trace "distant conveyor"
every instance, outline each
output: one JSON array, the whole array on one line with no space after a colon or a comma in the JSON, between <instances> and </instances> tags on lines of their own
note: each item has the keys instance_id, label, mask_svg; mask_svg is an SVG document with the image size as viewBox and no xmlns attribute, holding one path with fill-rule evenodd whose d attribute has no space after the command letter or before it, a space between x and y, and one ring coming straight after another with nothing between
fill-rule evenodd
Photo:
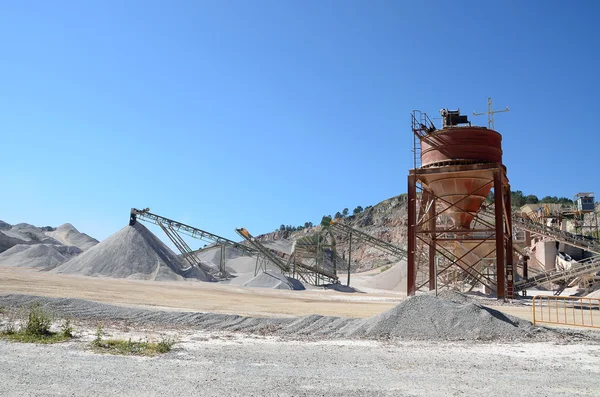
<instances>
[{"instance_id":1,"label":"distant conveyor","mask_svg":"<svg viewBox=\"0 0 600 397\"><path fill-rule=\"evenodd\" d=\"M272 252L274 251L266 247L258 241L244 228L236 228L236 232L249 243L252 247L266 258L270 262L281 270L286 273L290 273L294 270L289 262L287 263ZM323 277L328 278L331 282L335 282L338 280L338 276L324 269L308 265L298 262L294 262L293 264L297 273L302 276L302 273L316 273Z\"/></svg>"},{"instance_id":2,"label":"distant conveyor","mask_svg":"<svg viewBox=\"0 0 600 397\"><path fill-rule=\"evenodd\" d=\"M545 283L551 282L568 281L584 274L594 273L600 271L600 245L597 240L584 238L562 230L535 222L518 213L513 213L512 217L513 223L513 228L517 227L528 231L584 250L596 254L596 255L573 264L569 269L562 271L554 271L541 274L516 282L514 286L516 291L520 291ZM482 213L489 216L492 216L489 210L483 210Z\"/></svg>"},{"instance_id":3,"label":"distant conveyor","mask_svg":"<svg viewBox=\"0 0 600 397\"><path fill-rule=\"evenodd\" d=\"M581 275L600 271L600 255L595 255L597 256L590 257L573 264L570 268L564 271L554 271L528 278L515 283L515 290L518 291L533 287L540 284L551 282L555 283L559 281L570 281Z\"/></svg>"},{"instance_id":4,"label":"distant conveyor","mask_svg":"<svg viewBox=\"0 0 600 397\"><path fill-rule=\"evenodd\" d=\"M150 212L148 208L142 210L131 208L130 219L129 225L133 226L138 219L147 222L158 225L182 254L182 258L188 262L191 266L195 266L210 272L213 270L209 266L205 264L195 255L198 251L193 251L185 241L178 233L182 233L191 237L222 246L222 251L220 269L221 277L226 276L224 254L224 246L231 246L241 251L246 255L255 255L257 251L247 246L217 235L167 218Z\"/></svg>"},{"instance_id":5,"label":"distant conveyor","mask_svg":"<svg viewBox=\"0 0 600 397\"><path fill-rule=\"evenodd\" d=\"M158 225L163 224L170 228L187 235L191 237L211 242L221 246L223 244L231 246L248 254L256 254L257 251L247 246L209 232L184 224L150 212L146 210L140 210L133 208L131 210L130 226L134 224L137 218Z\"/></svg>"},{"instance_id":6,"label":"distant conveyor","mask_svg":"<svg viewBox=\"0 0 600 397\"><path fill-rule=\"evenodd\" d=\"M513 214L513 227L517 226L518 227L543 236L550 237L560 242L600 255L600 244L597 240L580 236L552 227L535 222L519 214Z\"/></svg>"},{"instance_id":7,"label":"distant conveyor","mask_svg":"<svg viewBox=\"0 0 600 397\"><path fill-rule=\"evenodd\" d=\"M351 233L359 239L364 241L373 246L401 260L406 260L408 255L408 251L404 249L382 240L361 231L339 222L339 219L332 219L329 217L323 217L321 225L324 227L330 227L341 232Z\"/></svg>"},{"instance_id":8,"label":"distant conveyor","mask_svg":"<svg viewBox=\"0 0 600 397\"><path fill-rule=\"evenodd\" d=\"M518 228L526 230L536 234L551 238L557 241L600 255L600 243L597 239L590 237L585 237L580 235L576 235L562 230L533 221L526 216L519 213L512 213L512 226ZM483 209L479 212L488 217L493 219L494 215L492 211L489 209Z\"/></svg>"}]
</instances>

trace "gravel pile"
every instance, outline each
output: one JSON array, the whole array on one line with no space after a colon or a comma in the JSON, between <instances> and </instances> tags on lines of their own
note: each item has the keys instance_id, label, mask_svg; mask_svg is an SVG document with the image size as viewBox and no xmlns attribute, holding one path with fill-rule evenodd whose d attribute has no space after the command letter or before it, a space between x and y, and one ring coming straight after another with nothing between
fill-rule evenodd
<instances>
[{"instance_id":1,"label":"gravel pile","mask_svg":"<svg viewBox=\"0 0 600 397\"><path fill-rule=\"evenodd\" d=\"M359 289L364 288L402 292L406 293L407 287L407 265L406 261L401 261L394 264L388 269L383 271L379 270L379 273L371 276L366 276L356 275L351 283Z\"/></svg>"},{"instance_id":2,"label":"gravel pile","mask_svg":"<svg viewBox=\"0 0 600 397\"><path fill-rule=\"evenodd\" d=\"M58 273L97 276L151 280L172 280L195 279L206 281L214 281L213 277L199 269L182 263L179 257L175 254L144 226L138 222L132 226L127 226L100 243L87 250L80 255L57 267L54 271Z\"/></svg>"},{"instance_id":3,"label":"gravel pile","mask_svg":"<svg viewBox=\"0 0 600 397\"><path fill-rule=\"evenodd\" d=\"M97 240L84 233L79 232L73 225L67 223L60 226L53 231L49 231L45 232L46 235L53 238L57 240L63 244L70 246L75 246L84 251L94 246L99 243Z\"/></svg>"},{"instance_id":4,"label":"gravel pile","mask_svg":"<svg viewBox=\"0 0 600 397\"><path fill-rule=\"evenodd\" d=\"M21 223L12 226L9 230L2 231L2 233L11 237L19 239L29 244L37 244L41 243L54 244L62 244L55 239L51 237L46 235L42 229L26 223Z\"/></svg>"},{"instance_id":5,"label":"gravel pile","mask_svg":"<svg viewBox=\"0 0 600 397\"><path fill-rule=\"evenodd\" d=\"M0 253L0 266L7 266L22 267L37 268L49 270L64 263L73 257L81 253L82 249L72 246L46 244L26 245L20 244Z\"/></svg>"},{"instance_id":6,"label":"gravel pile","mask_svg":"<svg viewBox=\"0 0 600 397\"><path fill-rule=\"evenodd\" d=\"M20 244L26 244L30 245L43 243L48 244L61 244L60 242L49 236L45 235L43 230L32 225L24 223L13 225L0 221L0 253Z\"/></svg>"},{"instance_id":7,"label":"gravel pile","mask_svg":"<svg viewBox=\"0 0 600 397\"><path fill-rule=\"evenodd\" d=\"M286 276L276 271L268 270L259 274L244 284L244 286L248 287L269 288L274 289L297 290L305 290L305 288L301 282L295 279Z\"/></svg>"},{"instance_id":8,"label":"gravel pile","mask_svg":"<svg viewBox=\"0 0 600 397\"><path fill-rule=\"evenodd\" d=\"M476 304L462 304L426 295L409 298L392 309L379 315L364 319L311 315L294 318L258 318L221 314L151 310L114 306L76 299L43 298L23 295L0 296L0 306L19 307L38 301L55 313L94 323L99 322L137 324L142 326L181 327L213 331L227 331L278 335L282 337L303 339L310 338L352 338L383 340L492 341L567 340L586 338L598 340L598 336L591 333L584 337L582 332L534 328L531 323Z\"/></svg>"},{"instance_id":9,"label":"gravel pile","mask_svg":"<svg viewBox=\"0 0 600 397\"><path fill-rule=\"evenodd\" d=\"M535 332L531 323L486 307L473 303L461 303L429 295L419 295L406 300L390 310L368 319L352 333L353 335L410 339L446 340L515 340Z\"/></svg>"}]
</instances>

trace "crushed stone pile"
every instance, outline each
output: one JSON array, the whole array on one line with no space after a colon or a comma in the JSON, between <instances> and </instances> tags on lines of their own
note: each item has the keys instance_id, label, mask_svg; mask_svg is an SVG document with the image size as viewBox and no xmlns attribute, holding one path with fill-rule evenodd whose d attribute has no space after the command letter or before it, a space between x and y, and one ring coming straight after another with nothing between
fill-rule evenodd
<instances>
[{"instance_id":1,"label":"crushed stone pile","mask_svg":"<svg viewBox=\"0 0 600 397\"><path fill-rule=\"evenodd\" d=\"M444 300L451 301L457 303L475 303L479 300L471 296L452 290L445 289L438 291L437 297ZM435 291L430 291L426 293L430 295L435 295Z\"/></svg>"},{"instance_id":2,"label":"crushed stone pile","mask_svg":"<svg viewBox=\"0 0 600 397\"><path fill-rule=\"evenodd\" d=\"M55 239L51 237L46 235L42 229L32 225L25 223L20 223L13 226L9 230L1 231L6 235L22 240L30 244L44 243L51 244L60 244L60 242Z\"/></svg>"},{"instance_id":3,"label":"crushed stone pile","mask_svg":"<svg viewBox=\"0 0 600 397\"><path fill-rule=\"evenodd\" d=\"M51 237L46 235L42 229L25 223L21 223L16 225L11 225L3 221L0 226L0 252L3 252L11 248L16 245L23 244L27 244L31 245L36 244L61 244L60 242Z\"/></svg>"},{"instance_id":4,"label":"crushed stone pile","mask_svg":"<svg viewBox=\"0 0 600 397\"><path fill-rule=\"evenodd\" d=\"M202 268L206 271L212 274L218 274L220 271L221 251L221 247L216 245L211 247L206 248L201 251L195 253L196 259L200 261ZM225 264L226 262L225 271L229 274L238 272L229 266L229 261L237 258L242 255L240 251L234 247L226 246L225 249Z\"/></svg>"},{"instance_id":5,"label":"crushed stone pile","mask_svg":"<svg viewBox=\"0 0 600 397\"><path fill-rule=\"evenodd\" d=\"M266 334L299 339L345 339L405 340L462 341L539 341L600 340L600 333L594 332L576 331L533 327L531 323L482 306L470 303L462 304L426 295L411 297L390 310L367 319L358 319L313 315L291 318L257 318L234 315L153 310L115 306L76 299L39 297L15 294L0 296L0 307L20 307L39 301L50 310L58 314L92 322L106 321L155 326L187 327L209 331L225 331Z\"/></svg>"},{"instance_id":6,"label":"crushed stone pile","mask_svg":"<svg viewBox=\"0 0 600 397\"><path fill-rule=\"evenodd\" d=\"M20 244L0 253L0 266L8 266L21 267L38 268L46 270L52 269L80 254L83 251L77 247L71 246L47 244L42 244L30 245Z\"/></svg>"},{"instance_id":7,"label":"crushed stone pile","mask_svg":"<svg viewBox=\"0 0 600 397\"><path fill-rule=\"evenodd\" d=\"M55 239L65 245L77 247L83 251L88 249L99 243L97 240L84 233L79 232L72 224L67 223L60 226L53 231L46 231L45 234L50 237Z\"/></svg>"},{"instance_id":8,"label":"crushed stone pile","mask_svg":"<svg viewBox=\"0 0 600 397\"><path fill-rule=\"evenodd\" d=\"M0 221L0 231L5 230L9 230L12 226L9 224L1 220Z\"/></svg>"},{"instance_id":9,"label":"crushed stone pile","mask_svg":"<svg viewBox=\"0 0 600 397\"><path fill-rule=\"evenodd\" d=\"M54 269L56 273L70 274L151 280L172 280L195 279L203 281L214 281L213 277L201 270L183 263L177 255L144 226L138 222L134 225L125 227L105 240Z\"/></svg>"},{"instance_id":10,"label":"crushed stone pile","mask_svg":"<svg viewBox=\"0 0 600 397\"><path fill-rule=\"evenodd\" d=\"M284 280L275 279L272 277L259 275L255 277L255 272L257 260L255 256L247 256L242 251L232 247L226 247L225 253L226 265L226 272L230 275L228 279L219 281L220 283L238 286L253 286L267 288L279 288L287 289L286 284L292 283L292 289L305 289L298 280L289 281L288 279ZM217 272L220 266L221 248L218 246L213 246L196 253L196 257L204 263L212 267L212 273ZM279 269L270 262L266 264L267 272L275 274L280 273Z\"/></svg>"},{"instance_id":11,"label":"crushed stone pile","mask_svg":"<svg viewBox=\"0 0 600 397\"><path fill-rule=\"evenodd\" d=\"M370 271L371 274L355 274L351 279L351 284L359 289L364 290L372 289L393 291L406 293L407 287L407 261L401 261L394 264L385 271L381 271L381 268Z\"/></svg>"},{"instance_id":12,"label":"crushed stone pile","mask_svg":"<svg viewBox=\"0 0 600 397\"><path fill-rule=\"evenodd\" d=\"M268 270L266 272L262 272L255 277L245 283L244 286L248 287L269 288L274 289L297 290L304 290L305 288L301 282L293 278L288 277L276 271Z\"/></svg>"},{"instance_id":13,"label":"crushed stone pile","mask_svg":"<svg viewBox=\"0 0 600 397\"><path fill-rule=\"evenodd\" d=\"M536 331L531 323L475 303L461 303L429 295L418 295L402 302L395 307L381 314L368 319L355 330L351 331L352 335L412 339L445 340L515 340L520 339L525 335L531 335Z\"/></svg>"},{"instance_id":14,"label":"crushed stone pile","mask_svg":"<svg viewBox=\"0 0 600 397\"><path fill-rule=\"evenodd\" d=\"M4 231L0 231L0 253L5 251L17 245L22 244L27 244L27 241L17 238L13 236L7 235Z\"/></svg>"}]
</instances>

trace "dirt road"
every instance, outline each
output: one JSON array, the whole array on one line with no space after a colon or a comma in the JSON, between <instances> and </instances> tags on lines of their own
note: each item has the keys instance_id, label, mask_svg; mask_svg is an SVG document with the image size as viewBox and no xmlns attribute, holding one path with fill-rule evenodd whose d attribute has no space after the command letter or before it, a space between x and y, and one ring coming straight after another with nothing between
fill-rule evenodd
<instances>
[{"instance_id":1,"label":"dirt road","mask_svg":"<svg viewBox=\"0 0 600 397\"><path fill-rule=\"evenodd\" d=\"M199 282L166 282L133 280L64 275L11 267L0 267L0 294L16 293L52 297L77 298L112 304L127 305L138 305L185 310L270 317L294 316L310 314L333 315L348 317L367 317L384 311L394 306L403 298L396 294L377 294L343 293L329 290L301 291L292 291L250 288Z\"/></svg>"}]
</instances>

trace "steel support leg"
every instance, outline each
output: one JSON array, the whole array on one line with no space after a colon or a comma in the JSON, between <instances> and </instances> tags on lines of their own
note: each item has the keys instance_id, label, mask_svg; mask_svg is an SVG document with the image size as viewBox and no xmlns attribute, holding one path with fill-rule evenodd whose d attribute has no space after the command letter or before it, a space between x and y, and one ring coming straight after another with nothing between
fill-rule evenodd
<instances>
[{"instance_id":1,"label":"steel support leg","mask_svg":"<svg viewBox=\"0 0 600 397\"><path fill-rule=\"evenodd\" d=\"M504 233L504 211L502 179L502 173L499 169L494 172L494 193L495 215L495 228L496 250L496 285L497 299L505 299L505 256Z\"/></svg>"},{"instance_id":2,"label":"steel support leg","mask_svg":"<svg viewBox=\"0 0 600 397\"><path fill-rule=\"evenodd\" d=\"M351 267L352 239L352 232L350 232L349 237L349 245L348 264L347 282L347 286L350 286L350 279Z\"/></svg>"},{"instance_id":3,"label":"steel support leg","mask_svg":"<svg viewBox=\"0 0 600 397\"><path fill-rule=\"evenodd\" d=\"M433 230L430 236L431 239L429 245L429 290L435 290L437 281L436 276L435 260L436 254L436 201L434 195L429 195L430 199L430 206L428 212L429 230Z\"/></svg>"},{"instance_id":4,"label":"steel support leg","mask_svg":"<svg viewBox=\"0 0 600 397\"><path fill-rule=\"evenodd\" d=\"M407 269L407 296L415 295L416 289L416 254L416 210L417 212L416 203L416 175L409 175L408 178L408 242Z\"/></svg>"},{"instance_id":5,"label":"steel support leg","mask_svg":"<svg viewBox=\"0 0 600 397\"><path fill-rule=\"evenodd\" d=\"M507 233L506 248L506 291L507 289L506 297L509 299L515 299L514 288L514 275L515 271L513 257L513 236L512 221L511 206L510 185L506 185L504 191L504 210L506 213L506 229Z\"/></svg>"}]
</instances>

